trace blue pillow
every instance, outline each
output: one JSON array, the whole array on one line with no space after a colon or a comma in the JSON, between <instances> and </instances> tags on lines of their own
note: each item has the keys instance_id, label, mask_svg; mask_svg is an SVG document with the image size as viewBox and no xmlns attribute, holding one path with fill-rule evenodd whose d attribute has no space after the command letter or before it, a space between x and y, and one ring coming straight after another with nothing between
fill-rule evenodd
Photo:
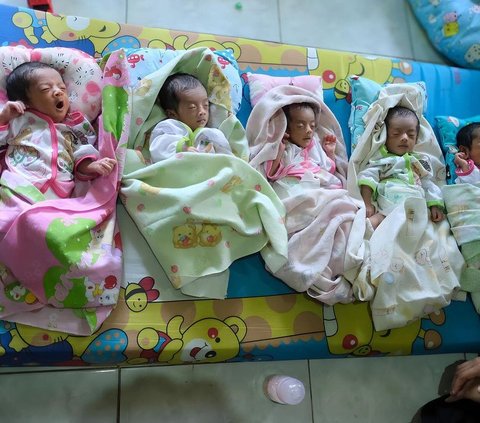
<instances>
[{"instance_id":1,"label":"blue pillow","mask_svg":"<svg viewBox=\"0 0 480 423\"><path fill-rule=\"evenodd\" d=\"M133 48L125 50L130 67L131 84L134 88L142 78L156 71L183 52L178 50L146 48ZM212 52L217 56L219 66L230 84L230 95L232 103L232 111L236 114L240 108L242 97L242 83L238 69L238 65L231 51L232 50L216 50Z\"/></svg>"},{"instance_id":2,"label":"blue pillow","mask_svg":"<svg viewBox=\"0 0 480 423\"><path fill-rule=\"evenodd\" d=\"M351 111L348 124L351 132L351 150L353 151L358 142L358 138L363 134L365 127L363 117L372 103L377 100L380 90L387 84L383 85L367 78L355 76L348 77L351 88L352 99L351 102ZM407 83L402 83L398 85L416 85L420 86L425 96L424 101L424 113L426 112L427 96L426 87L423 81Z\"/></svg>"},{"instance_id":3,"label":"blue pillow","mask_svg":"<svg viewBox=\"0 0 480 423\"><path fill-rule=\"evenodd\" d=\"M460 66L480 69L480 4L474 0L409 0L412 9L418 20L424 29L435 48L455 63Z\"/></svg>"},{"instance_id":4,"label":"blue pillow","mask_svg":"<svg viewBox=\"0 0 480 423\"><path fill-rule=\"evenodd\" d=\"M454 184L456 177L455 170L454 157L455 153L458 151L456 143L456 136L459 130L466 125L475 122L480 122L480 115L462 119L451 116L440 116L434 117L439 135L439 141L444 155L447 168L447 184Z\"/></svg>"}]
</instances>

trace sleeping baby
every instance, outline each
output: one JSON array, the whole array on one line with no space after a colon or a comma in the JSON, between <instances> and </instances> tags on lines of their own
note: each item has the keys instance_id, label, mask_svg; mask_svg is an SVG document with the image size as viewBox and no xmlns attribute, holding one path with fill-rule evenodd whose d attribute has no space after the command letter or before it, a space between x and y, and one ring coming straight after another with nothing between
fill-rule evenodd
<instances>
[{"instance_id":1,"label":"sleeping baby","mask_svg":"<svg viewBox=\"0 0 480 423\"><path fill-rule=\"evenodd\" d=\"M207 128L209 117L209 102L206 89L195 76L185 73L176 73L169 76L165 81L159 93L157 101L166 113L167 118L156 125L152 132L150 139L150 153L153 161L157 162L171 157L180 152L192 152L233 154L228 141L225 136L218 128Z\"/></svg>"}]
</instances>

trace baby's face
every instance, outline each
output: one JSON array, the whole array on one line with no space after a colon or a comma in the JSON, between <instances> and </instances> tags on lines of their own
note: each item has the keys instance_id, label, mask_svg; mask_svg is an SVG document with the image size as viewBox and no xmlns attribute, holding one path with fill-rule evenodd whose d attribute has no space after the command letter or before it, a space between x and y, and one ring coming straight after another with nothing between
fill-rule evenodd
<instances>
[{"instance_id":1,"label":"baby's face","mask_svg":"<svg viewBox=\"0 0 480 423\"><path fill-rule=\"evenodd\" d=\"M417 129L418 122L415 116L395 116L390 118L387 128L387 134L386 147L389 152L396 155L403 156L404 154L412 152L416 143L418 134Z\"/></svg>"},{"instance_id":2,"label":"baby's face","mask_svg":"<svg viewBox=\"0 0 480 423\"><path fill-rule=\"evenodd\" d=\"M193 89L186 90L178 94L179 103L176 111L171 114L171 117L181 121L190 127L192 131L206 126L209 118L209 103L206 91L204 87L200 85Z\"/></svg>"},{"instance_id":3,"label":"baby's face","mask_svg":"<svg viewBox=\"0 0 480 423\"><path fill-rule=\"evenodd\" d=\"M68 112L70 104L65 84L60 74L54 68L43 68L34 70L34 77L29 86L27 91L28 95L28 106L49 116L55 122L62 122Z\"/></svg>"},{"instance_id":4,"label":"baby's face","mask_svg":"<svg viewBox=\"0 0 480 423\"><path fill-rule=\"evenodd\" d=\"M289 111L290 117L288 124L287 131L286 131L289 136L288 141L302 148L307 147L311 142L314 132L316 123L314 110L309 107L299 107L291 106Z\"/></svg>"},{"instance_id":5,"label":"baby's face","mask_svg":"<svg viewBox=\"0 0 480 423\"><path fill-rule=\"evenodd\" d=\"M467 149L466 154L467 152L467 157L472 160L475 164L476 166L480 166L480 130L476 129L473 133L472 139L472 143L470 149Z\"/></svg>"}]
</instances>

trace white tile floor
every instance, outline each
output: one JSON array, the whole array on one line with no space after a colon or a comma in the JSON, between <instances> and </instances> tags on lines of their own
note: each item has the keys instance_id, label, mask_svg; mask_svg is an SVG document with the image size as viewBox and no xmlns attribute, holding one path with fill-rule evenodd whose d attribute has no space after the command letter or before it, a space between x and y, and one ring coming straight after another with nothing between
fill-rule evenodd
<instances>
[{"instance_id":1,"label":"white tile floor","mask_svg":"<svg viewBox=\"0 0 480 423\"><path fill-rule=\"evenodd\" d=\"M444 368L453 361L465 358L464 353L425 356L315 360L200 365L192 366L95 369L65 369L61 371L43 368L15 369L0 369L0 390L2 394L0 422L153 422L276 423L342 423L346 422L385 423L404 423L410 420L419 406L437 396L437 387ZM83 16L141 25L236 36L340 50L405 58L438 63L448 63L431 46L425 34L416 21L405 0L338 0L333 2L324 0L204 0L200 2L192 0L85 0L81 1L52 0L55 13ZM263 381L269 375L278 373L292 375L303 381L307 389L306 399L297 406L278 405L267 399L262 390ZM5 0L0 3L18 6L27 6L24 0Z\"/></svg>"}]
</instances>

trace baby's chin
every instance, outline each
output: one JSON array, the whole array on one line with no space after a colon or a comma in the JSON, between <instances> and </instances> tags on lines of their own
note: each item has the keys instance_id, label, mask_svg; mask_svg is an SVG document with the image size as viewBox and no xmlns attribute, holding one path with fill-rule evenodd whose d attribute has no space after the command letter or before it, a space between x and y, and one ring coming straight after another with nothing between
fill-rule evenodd
<instances>
[{"instance_id":1,"label":"baby's chin","mask_svg":"<svg viewBox=\"0 0 480 423\"><path fill-rule=\"evenodd\" d=\"M57 112L50 115L50 118L56 123L60 123L64 121L66 117L67 113L67 111L63 111L61 112Z\"/></svg>"}]
</instances>

